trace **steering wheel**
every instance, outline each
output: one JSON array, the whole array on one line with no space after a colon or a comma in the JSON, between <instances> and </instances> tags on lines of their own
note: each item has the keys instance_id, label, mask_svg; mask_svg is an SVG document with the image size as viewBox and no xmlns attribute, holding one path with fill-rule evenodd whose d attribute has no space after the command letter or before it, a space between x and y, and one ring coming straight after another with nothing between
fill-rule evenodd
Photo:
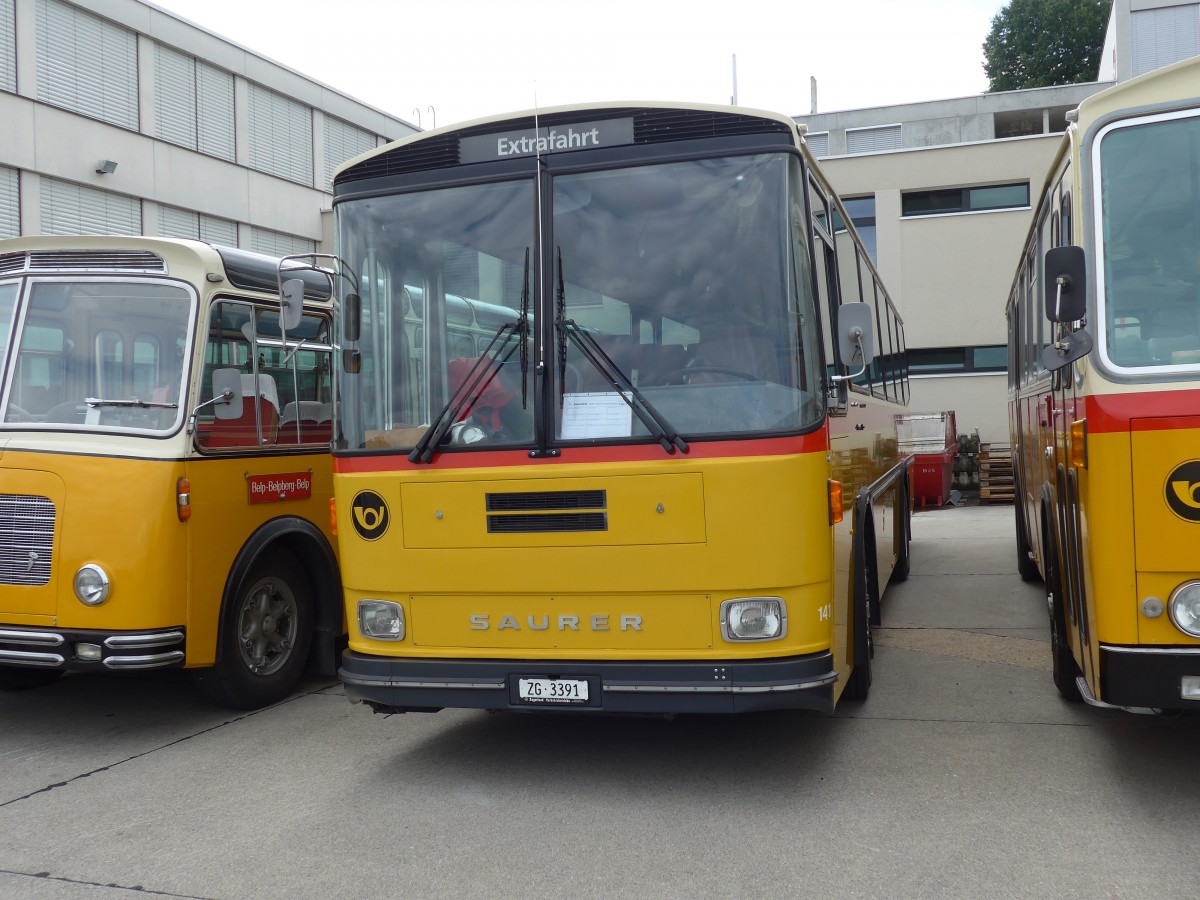
<instances>
[{"instance_id":1,"label":"steering wheel","mask_svg":"<svg viewBox=\"0 0 1200 900\"><path fill-rule=\"evenodd\" d=\"M761 377L745 371L721 366L707 365L698 365L676 369L666 373L661 379L662 384L686 383L687 376L706 373L717 374L723 374L749 381L762 381Z\"/></svg>"},{"instance_id":2,"label":"steering wheel","mask_svg":"<svg viewBox=\"0 0 1200 900\"><path fill-rule=\"evenodd\" d=\"M10 403L7 408L6 421L11 422L25 422L36 421L36 417L20 406L14 403Z\"/></svg>"}]
</instances>

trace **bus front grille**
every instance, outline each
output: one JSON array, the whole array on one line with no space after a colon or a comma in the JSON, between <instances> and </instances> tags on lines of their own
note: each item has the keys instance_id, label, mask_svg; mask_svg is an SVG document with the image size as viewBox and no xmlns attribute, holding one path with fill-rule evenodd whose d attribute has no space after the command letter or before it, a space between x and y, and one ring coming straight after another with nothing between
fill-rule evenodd
<instances>
[{"instance_id":1,"label":"bus front grille","mask_svg":"<svg viewBox=\"0 0 1200 900\"><path fill-rule=\"evenodd\" d=\"M9 494L0 496L0 584L21 585L45 585L50 581L53 541L56 516L55 506L48 497Z\"/></svg>"},{"instance_id":2,"label":"bus front grille","mask_svg":"<svg viewBox=\"0 0 1200 900\"><path fill-rule=\"evenodd\" d=\"M608 529L606 491L601 490L490 493L486 495L488 532L495 534L560 533L565 532L602 532Z\"/></svg>"}]
</instances>

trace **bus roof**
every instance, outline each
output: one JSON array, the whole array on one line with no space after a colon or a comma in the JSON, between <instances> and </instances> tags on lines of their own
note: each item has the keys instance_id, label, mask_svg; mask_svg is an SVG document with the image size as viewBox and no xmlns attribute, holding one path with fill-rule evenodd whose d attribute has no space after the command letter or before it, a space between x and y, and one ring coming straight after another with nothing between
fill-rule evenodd
<instances>
[{"instance_id":1,"label":"bus roof","mask_svg":"<svg viewBox=\"0 0 1200 900\"><path fill-rule=\"evenodd\" d=\"M1090 124L1112 113L1123 110L1142 112L1149 108L1166 108L1179 105L1195 106L1200 95L1200 57L1195 57L1146 73L1088 97L1079 105L1078 122L1081 130L1086 131Z\"/></svg>"}]
</instances>

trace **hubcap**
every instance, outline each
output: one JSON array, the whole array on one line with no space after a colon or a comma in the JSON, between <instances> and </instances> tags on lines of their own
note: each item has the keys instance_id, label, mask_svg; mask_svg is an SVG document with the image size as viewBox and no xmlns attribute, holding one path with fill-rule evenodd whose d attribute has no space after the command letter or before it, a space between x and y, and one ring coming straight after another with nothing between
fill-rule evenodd
<instances>
[{"instance_id":1,"label":"hubcap","mask_svg":"<svg viewBox=\"0 0 1200 900\"><path fill-rule=\"evenodd\" d=\"M299 624L296 601L286 582L273 576L257 581L247 594L240 610L238 625L239 649L242 660L251 673L261 676L271 675L286 664L294 647Z\"/></svg>"}]
</instances>

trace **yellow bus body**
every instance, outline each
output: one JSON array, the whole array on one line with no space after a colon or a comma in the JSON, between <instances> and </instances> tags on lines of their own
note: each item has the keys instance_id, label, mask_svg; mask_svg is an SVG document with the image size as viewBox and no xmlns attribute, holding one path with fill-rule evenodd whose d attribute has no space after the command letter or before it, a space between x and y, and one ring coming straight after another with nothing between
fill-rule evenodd
<instances>
[{"instance_id":1,"label":"yellow bus body","mask_svg":"<svg viewBox=\"0 0 1200 900\"><path fill-rule=\"evenodd\" d=\"M140 285L147 273L106 265L105 254L149 253L162 262L154 283L191 292L196 340L187 347L182 406L174 426L149 433L118 433L78 420L66 428L40 415L12 415L0 425L0 517L5 525L0 560L0 687L32 687L66 671L114 671L178 667L196 670L202 687L215 699L233 706L255 706L280 697L292 685L308 659L288 663L286 677L267 690L243 685L230 673L237 605L250 602L249 582L271 558L297 562L298 571L270 575L310 597L312 609L300 625L303 654L314 641L313 660L330 673L344 627L329 506L333 491L329 446L276 444L227 449L203 446L207 425L194 430L195 410L203 405L201 372L206 370L205 330L214 302L234 302L265 311L278 310L278 295L234 286L217 250L199 243L136 238L39 238L0 242L0 258L77 255L75 262L56 270L51 265L14 272L32 283L65 284L84 291L91 282ZM88 565L106 572L111 593L95 606L79 600L74 575ZM13 409L21 391L16 349L11 346L5 393ZM53 557L43 581L32 569L47 548ZM30 499L41 505L32 516L19 512ZM313 309L327 316L328 302Z\"/></svg>"}]
</instances>

